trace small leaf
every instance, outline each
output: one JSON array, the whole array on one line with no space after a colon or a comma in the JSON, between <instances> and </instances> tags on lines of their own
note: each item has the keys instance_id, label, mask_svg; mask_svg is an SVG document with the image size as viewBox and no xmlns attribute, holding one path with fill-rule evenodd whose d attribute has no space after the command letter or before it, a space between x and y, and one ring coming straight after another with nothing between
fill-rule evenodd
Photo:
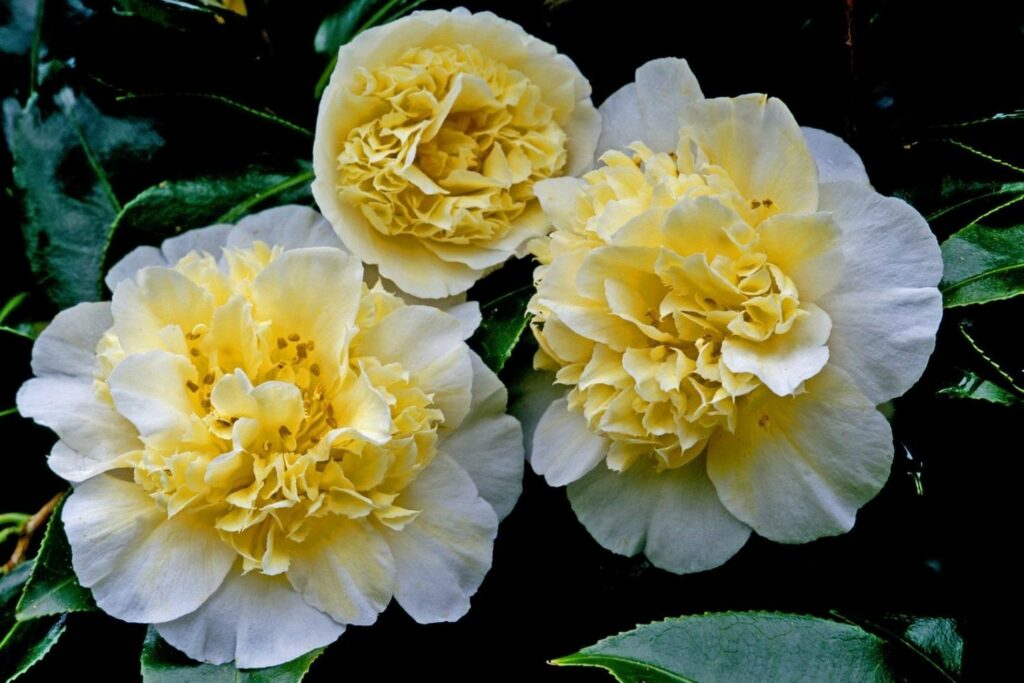
<instances>
[{"instance_id":1,"label":"small leaf","mask_svg":"<svg viewBox=\"0 0 1024 683\"><path fill-rule=\"evenodd\" d=\"M984 379L972 372L966 372L957 384L940 389L937 393L941 395L959 399L979 400L1005 406L1012 406L1019 405L1023 399L993 382Z\"/></svg>"},{"instance_id":2,"label":"small leaf","mask_svg":"<svg viewBox=\"0 0 1024 683\"><path fill-rule=\"evenodd\" d=\"M671 619L639 627L634 630L608 638L575 654L553 661L557 665L594 666L604 668L622 683L677 683L681 681L887 681L900 680L887 657L885 641L853 625L814 617L776 613L722 613Z\"/></svg>"},{"instance_id":3,"label":"small leaf","mask_svg":"<svg viewBox=\"0 0 1024 683\"><path fill-rule=\"evenodd\" d=\"M354 0L345 3L344 9L327 17L320 25L314 39L314 49L320 53L334 53L342 45L346 44L355 35L362 24L369 16L375 6L381 4L381 0Z\"/></svg>"},{"instance_id":4,"label":"small leaf","mask_svg":"<svg viewBox=\"0 0 1024 683\"><path fill-rule=\"evenodd\" d=\"M109 229L121 206L112 186L106 164L115 161L120 165L147 157L163 142L146 121L135 119L119 119L102 114L86 97L76 97L69 88L64 88L56 97L59 110L44 117L36 97L24 109L12 98L4 102L5 123L8 141L15 164L13 177L21 191L24 218L23 229L27 253L33 272L53 302L63 309L79 302L101 299L101 266Z\"/></svg>"},{"instance_id":5,"label":"small leaf","mask_svg":"<svg viewBox=\"0 0 1024 683\"><path fill-rule=\"evenodd\" d=\"M9 682L19 677L44 657L64 632L65 617L51 617L25 622L15 621L15 607L32 572L33 562L26 562L16 566L8 575L0 577L0 680Z\"/></svg>"},{"instance_id":6,"label":"small leaf","mask_svg":"<svg viewBox=\"0 0 1024 683\"><path fill-rule=\"evenodd\" d=\"M91 593L80 585L71 565L71 549L65 534L61 516L66 496L51 515L35 561L32 574L26 585L17 606L16 617L19 621L63 613L96 610Z\"/></svg>"},{"instance_id":7,"label":"small leaf","mask_svg":"<svg viewBox=\"0 0 1024 683\"><path fill-rule=\"evenodd\" d=\"M232 664L216 665L195 662L162 640L151 626L147 632L141 656L142 683L295 683L302 680L316 658L323 652L322 648L311 651L293 660L277 666L260 669L238 670Z\"/></svg>"},{"instance_id":8,"label":"small leaf","mask_svg":"<svg viewBox=\"0 0 1024 683\"><path fill-rule=\"evenodd\" d=\"M38 0L12 0L6 4L6 15L2 24L0 22L0 54L19 55L26 55L32 47L36 23L37 9L40 4Z\"/></svg>"},{"instance_id":9,"label":"small leaf","mask_svg":"<svg viewBox=\"0 0 1024 683\"><path fill-rule=\"evenodd\" d=\"M186 2L182 0L115 0L117 4L125 14L136 16L169 28L184 30L204 25L223 24L232 13L221 8L208 7L198 3Z\"/></svg>"},{"instance_id":10,"label":"small leaf","mask_svg":"<svg viewBox=\"0 0 1024 683\"><path fill-rule=\"evenodd\" d=\"M941 245L945 269L943 279L940 285L946 307L956 307L1008 299L1024 293L1024 225L1000 229L989 228L973 224L954 234Z\"/></svg>"},{"instance_id":11,"label":"small leaf","mask_svg":"<svg viewBox=\"0 0 1024 683\"><path fill-rule=\"evenodd\" d=\"M533 287L523 287L480 305L482 318L482 322L469 341L471 347L477 350L485 364L495 372L501 371L530 320L525 310L533 291Z\"/></svg>"}]
</instances>

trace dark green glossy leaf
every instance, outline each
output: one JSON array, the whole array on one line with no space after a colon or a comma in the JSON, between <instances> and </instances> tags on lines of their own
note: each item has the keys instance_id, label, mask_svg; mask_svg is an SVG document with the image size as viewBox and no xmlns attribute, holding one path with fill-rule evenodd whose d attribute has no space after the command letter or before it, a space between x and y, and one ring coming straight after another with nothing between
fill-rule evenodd
<instances>
[{"instance_id":1,"label":"dark green glossy leaf","mask_svg":"<svg viewBox=\"0 0 1024 683\"><path fill-rule=\"evenodd\" d=\"M187 2L183 0L115 0L123 13L141 18L169 28L184 30L202 25L223 24L227 16L232 14L222 9L205 6L198 2Z\"/></svg>"},{"instance_id":2,"label":"dark green glossy leaf","mask_svg":"<svg viewBox=\"0 0 1024 683\"><path fill-rule=\"evenodd\" d=\"M962 378L955 384L939 390L940 395L961 399L979 400L1006 406L1013 406L1018 405L1022 402L1022 398L993 382L984 379L972 372L965 372Z\"/></svg>"},{"instance_id":3,"label":"dark green glossy leaf","mask_svg":"<svg viewBox=\"0 0 1024 683\"><path fill-rule=\"evenodd\" d=\"M161 639L152 626L147 633L141 656L141 670L144 683L294 683L302 680L315 659L322 653L323 649L314 650L282 665L261 669L239 670L230 664L222 665L203 664L191 660Z\"/></svg>"},{"instance_id":4,"label":"dark green glossy leaf","mask_svg":"<svg viewBox=\"0 0 1024 683\"><path fill-rule=\"evenodd\" d=\"M927 220L932 221L945 217L958 217L963 219L960 225L966 225L979 222L996 214L1012 205L1024 200L1024 182L1000 183L992 183L971 181L967 182L950 179L946 179L939 194L946 204L943 208L930 214Z\"/></svg>"},{"instance_id":5,"label":"dark green glossy leaf","mask_svg":"<svg viewBox=\"0 0 1024 683\"><path fill-rule=\"evenodd\" d=\"M951 619L933 617L914 620L907 628L904 638L911 643L932 663L953 678L959 677L962 667L963 639L959 632L955 621Z\"/></svg>"},{"instance_id":6,"label":"dark green glossy leaf","mask_svg":"<svg viewBox=\"0 0 1024 683\"><path fill-rule=\"evenodd\" d=\"M15 621L16 605L33 570L33 562L25 562L14 568L8 575L0 577L0 681L10 681L15 679L44 657L64 632L64 617L51 617L23 622Z\"/></svg>"},{"instance_id":7,"label":"dark green glossy leaf","mask_svg":"<svg viewBox=\"0 0 1024 683\"><path fill-rule=\"evenodd\" d=\"M532 286L518 288L489 300L480 303L482 322L469 341L470 345L479 353L482 359L494 372L502 370L530 320L525 310L534 290Z\"/></svg>"},{"instance_id":8,"label":"dark green glossy leaf","mask_svg":"<svg viewBox=\"0 0 1024 683\"><path fill-rule=\"evenodd\" d=\"M58 110L45 116L40 109L38 99L33 98L24 110L13 98L4 102L5 126L15 165L14 179L22 193L23 229L28 257L35 275L54 303L63 308L77 303L101 298L101 275L103 254L110 227L121 207L105 165L115 161L119 167L148 157L163 141L145 121L134 119L120 119L103 114L86 98L77 96L66 87L56 95Z\"/></svg>"},{"instance_id":9,"label":"dark green glossy leaf","mask_svg":"<svg viewBox=\"0 0 1024 683\"><path fill-rule=\"evenodd\" d=\"M998 229L973 224L954 234L941 245L945 269L943 279L940 285L946 307L956 307L1008 299L1024 293L1024 225Z\"/></svg>"},{"instance_id":10,"label":"dark green glossy leaf","mask_svg":"<svg viewBox=\"0 0 1024 683\"><path fill-rule=\"evenodd\" d=\"M345 3L342 10L327 17L320 25L314 39L314 47L317 52L324 53L334 53L342 45L346 43L351 39L377 6L383 4L380 0L353 0Z\"/></svg>"},{"instance_id":11,"label":"dark green glossy leaf","mask_svg":"<svg viewBox=\"0 0 1024 683\"><path fill-rule=\"evenodd\" d=\"M677 683L681 681L826 681L899 681L887 657L885 641L856 626L814 617L775 613L723 613L669 619L608 638L575 654L553 661L557 665L594 666L604 668L623 683Z\"/></svg>"},{"instance_id":12,"label":"dark green glossy leaf","mask_svg":"<svg viewBox=\"0 0 1024 683\"><path fill-rule=\"evenodd\" d=\"M71 549L65 534L61 516L64 503L63 499L51 516L34 563L34 569L17 606L16 619L23 620L64 613L95 610L95 605L91 593L80 585L74 573L71 562Z\"/></svg>"},{"instance_id":13,"label":"dark green glossy leaf","mask_svg":"<svg viewBox=\"0 0 1024 683\"><path fill-rule=\"evenodd\" d=\"M126 242L129 248L141 242L155 243L188 230L206 226L219 222L226 216L236 218L255 205L251 202L257 198L257 204L274 197L277 203L305 203L311 201L310 185L305 179L295 182L295 176L259 169L252 169L241 174L228 177L211 177L163 182L145 190L125 205L112 224L112 237L117 243Z\"/></svg>"}]
</instances>

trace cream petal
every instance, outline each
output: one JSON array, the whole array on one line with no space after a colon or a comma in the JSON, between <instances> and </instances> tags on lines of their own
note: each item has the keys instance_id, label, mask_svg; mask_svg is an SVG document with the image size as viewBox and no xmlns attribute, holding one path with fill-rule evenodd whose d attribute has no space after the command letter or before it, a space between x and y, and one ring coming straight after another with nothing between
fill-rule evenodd
<instances>
[{"instance_id":1,"label":"cream petal","mask_svg":"<svg viewBox=\"0 0 1024 683\"><path fill-rule=\"evenodd\" d=\"M346 628L304 601L283 576L270 577L256 572L244 574L235 569L225 580L219 589L195 611L173 621L154 625L163 639L195 660L216 664L234 661L236 668L259 668L278 665L291 660L309 651L333 643Z\"/></svg>"},{"instance_id":2,"label":"cream petal","mask_svg":"<svg viewBox=\"0 0 1024 683\"><path fill-rule=\"evenodd\" d=\"M458 320L444 312L430 307L417 305L398 308L379 321L376 325L361 333L352 350L353 356L366 355L376 357L384 363L398 362L406 370L416 374L422 371L457 348L465 348L462 339L462 330Z\"/></svg>"},{"instance_id":3,"label":"cream petal","mask_svg":"<svg viewBox=\"0 0 1024 683\"><path fill-rule=\"evenodd\" d=\"M636 463L622 474L601 466L567 488L569 500L579 519L598 543L615 553L630 556L643 552L655 566L679 574L704 571L721 565L739 551L749 537L750 528L731 515L722 505L707 475L703 457L684 466L659 472L648 463Z\"/></svg>"},{"instance_id":4,"label":"cream petal","mask_svg":"<svg viewBox=\"0 0 1024 683\"><path fill-rule=\"evenodd\" d=\"M518 420L506 414L507 393L503 384L475 353L470 352L473 373L472 386L472 402L467 415L457 429L443 432L438 447L451 457L472 479L479 493L494 509L499 519L504 519L513 508L521 493L524 467L523 434Z\"/></svg>"},{"instance_id":5,"label":"cream petal","mask_svg":"<svg viewBox=\"0 0 1024 683\"><path fill-rule=\"evenodd\" d=\"M94 449L85 453L76 451L62 441L58 441L54 446L47 459L47 463L51 470L65 480L77 483L95 476L103 472L121 467L126 463L125 452L103 449Z\"/></svg>"},{"instance_id":6,"label":"cream petal","mask_svg":"<svg viewBox=\"0 0 1024 683\"><path fill-rule=\"evenodd\" d=\"M575 107L569 120L565 125L567 136L567 160L564 172L571 176L580 175L593 166L595 155L595 150L602 131L602 121L599 113L588 98Z\"/></svg>"},{"instance_id":7,"label":"cream petal","mask_svg":"<svg viewBox=\"0 0 1024 683\"><path fill-rule=\"evenodd\" d=\"M531 466L536 473L542 475L550 486L563 486L577 480L595 468L605 458L610 444L606 439L593 433L582 415L568 409L567 400L563 398L551 403L539 421L532 439L531 456Z\"/></svg>"},{"instance_id":8,"label":"cream petal","mask_svg":"<svg viewBox=\"0 0 1024 683\"><path fill-rule=\"evenodd\" d=\"M721 361L734 373L753 373L776 395L783 396L793 394L804 381L816 375L827 363L830 351L826 345L832 327L829 315L813 304L805 304L804 308L808 314L798 320L787 333L774 335L766 341L756 342L734 336L728 337L722 342Z\"/></svg>"},{"instance_id":9,"label":"cream petal","mask_svg":"<svg viewBox=\"0 0 1024 683\"><path fill-rule=\"evenodd\" d=\"M78 304L57 314L53 320L39 336L32 349L32 369L35 375L40 377L55 374L91 379L96 363L95 355L97 344L113 323L109 302L89 302Z\"/></svg>"},{"instance_id":10,"label":"cream petal","mask_svg":"<svg viewBox=\"0 0 1024 683\"><path fill-rule=\"evenodd\" d=\"M846 263L839 286L819 303L833 319L833 331L828 343L833 361L850 375L869 399L877 404L903 394L922 375L935 344L935 337L942 314L941 296L936 288L942 273L942 261L937 241L923 218L911 207L899 199L884 197L865 186L852 183L822 184L821 209L830 211L842 229L842 242Z\"/></svg>"},{"instance_id":11,"label":"cream petal","mask_svg":"<svg viewBox=\"0 0 1024 683\"><path fill-rule=\"evenodd\" d=\"M634 142L644 140L648 133L640 109L635 81L620 88L609 96L600 106L599 111L602 121L602 129L597 145L596 153L599 157L609 150L625 150Z\"/></svg>"},{"instance_id":12,"label":"cream petal","mask_svg":"<svg viewBox=\"0 0 1024 683\"><path fill-rule=\"evenodd\" d=\"M318 247L287 251L269 264L253 281L252 295L257 317L272 321L273 328L283 336L299 334L316 342L318 354L329 361L324 368L325 372L336 371L336 359L340 358L358 309L362 282L362 267L356 258L338 249Z\"/></svg>"},{"instance_id":13,"label":"cream petal","mask_svg":"<svg viewBox=\"0 0 1024 683\"><path fill-rule=\"evenodd\" d=\"M539 181L534 186L534 191L547 219L559 230L571 230L575 220L577 201L583 189L586 185L586 181L573 177L562 177Z\"/></svg>"},{"instance_id":14,"label":"cream petal","mask_svg":"<svg viewBox=\"0 0 1024 683\"><path fill-rule=\"evenodd\" d=\"M143 268L137 273L134 280L123 280L115 288L112 299L111 308L114 321L113 329L125 351L131 353L165 347L160 332L169 326L178 326L186 335L195 325L208 322L212 314L214 302L210 292L196 284L186 276L172 269L161 267Z\"/></svg>"},{"instance_id":15,"label":"cream petal","mask_svg":"<svg viewBox=\"0 0 1024 683\"><path fill-rule=\"evenodd\" d=\"M686 60L674 58L662 58L649 61L635 71L637 100L645 128L643 142L655 152L673 152L677 146L681 114L688 104L704 100L701 89Z\"/></svg>"},{"instance_id":16,"label":"cream petal","mask_svg":"<svg viewBox=\"0 0 1024 683\"><path fill-rule=\"evenodd\" d=\"M802 301L816 301L835 288L843 272L844 257L841 245L841 229L827 212L797 215L783 214L770 217L761 222L758 227L760 243L770 262L778 266L796 285Z\"/></svg>"},{"instance_id":17,"label":"cream petal","mask_svg":"<svg viewBox=\"0 0 1024 683\"><path fill-rule=\"evenodd\" d=\"M508 413L516 418L522 427L525 456L527 461L531 460L534 437L537 427L544 414L552 403L566 395L566 386L555 384L555 374L549 371L531 369L525 370L517 380L509 386L509 400Z\"/></svg>"},{"instance_id":18,"label":"cream petal","mask_svg":"<svg viewBox=\"0 0 1024 683\"><path fill-rule=\"evenodd\" d=\"M806 391L794 397L778 397L758 391L740 414L735 433L721 431L712 438L708 452L708 472L726 509L761 535L780 542L800 543L848 531L853 526L857 510L878 493L888 477L893 457L892 435L887 421L842 371L830 366L806 384Z\"/></svg>"},{"instance_id":19,"label":"cream petal","mask_svg":"<svg viewBox=\"0 0 1024 683\"><path fill-rule=\"evenodd\" d=\"M472 400L471 389L474 374L470 356L471 351L463 345L452 349L417 372L417 382L424 391L433 395L433 402L444 412L444 426L454 429L460 426L470 409Z\"/></svg>"},{"instance_id":20,"label":"cream petal","mask_svg":"<svg viewBox=\"0 0 1024 683\"><path fill-rule=\"evenodd\" d=\"M692 104L684 111L684 119L695 141L699 143L710 163L726 170L745 199L763 201L769 198L780 213L806 213L818 210L818 182L816 166L799 127L788 108L779 99L753 94L732 98L715 98Z\"/></svg>"},{"instance_id":21,"label":"cream petal","mask_svg":"<svg viewBox=\"0 0 1024 683\"><path fill-rule=\"evenodd\" d=\"M161 251L168 264L172 265L191 252L209 253L215 257L219 256L221 250L234 226L226 224L218 224L202 228L189 230L181 234L167 239L161 245Z\"/></svg>"},{"instance_id":22,"label":"cream petal","mask_svg":"<svg viewBox=\"0 0 1024 683\"><path fill-rule=\"evenodd\" d=\"M236 558L235 552L220 540L212 528L192 521L186 513L169 518L136 483L101 474L78 485L65 504L62 518L72 551L72 562L75 573L82 585L91 589L98 606L116 618L134 623L157 623L175 619L199 608L220 586Z\"/></svg>"},{"instance_id":23,"label":"cream petal","mask_svg":"<svg viewBox=\"0 0 1024 683\"><path fill-rule=\"evenodd\" d=\"M302 594L307 602L342 624L367 625L372 624L391 599L395 584L395 563L387 543L380 532L365 520L352 520L336 517L311 530L307 540L294 549L287 576L293 587Z\"/></svg>"},{"instance_id":24,"label":"cream petal","mask_svg":"<svg viewBox=\"0 0 1024 683\"><path fill-rule=\"evenodd\" d=\"M82 474L95 468L101 471L117 466L118 457L142 447L133 424L117 413L113 406L97 397L91 378L74 378L58 375L30 379L19 389L16 400L19 413L51 429L64 441L66 446L90 463L84 471L77 466L86 464L79 461L75 467L66 467L74 458L65 458L63 453L51 463L60 476ZM71 481L79 480L66 476Z\"/></svg>"},{"instance_id":25,"label":"cream petal","mask_svg":"<svg viewBox=\"0 0 1024 683\"><path fill-rule=\"evenodd\" d=\"M131 251L110 268L105 277L104 282L108 289L113 292L121 281L135 278L136 273L142 269L153 266L168 266L167 261L160 249L152 246L142 246Z\"/></svg>"},{"instance_id":26,"label":"cream petal","mask_svg":"<svg viewBox=\"0 0 1024 683\"><path fill-rule=\"evenodd\" d=\"M870 183L863 162L857 153L840 137L820 129L805 126L801 128L818 170L819 182L823 184L839 181L848 181L870 186Z\"/></svg>"},{"instance_id":27,"label":"cream petal","mask_svg":"<svg viewBox=\"0 0 1024 683\"><path fill-rule=\"evenodd\" d=\"M141 436L147 437L165 433L181 436L189 430L194 411L192 400L186 385L196 380L196 371L186 358L163 351L150 351L129 356L119 363L107 380L116 410L133 424Z\"/></svg>"},{"instance_id":28,"label":"cream petal","mask_svg":"<svg viewBox=\"0 0 1024 683\"><path fill-rule=\"evenodd\" d=\"M258 212L241 220L227 235L226 246L234 248L249 248L256 241L272 246L281 246L286 250L315 247L330 247L340 249L344 248L329 222L314 209L298 205L285 205Z\"/></svg>"},{"instance_id":29,"label":"cream petal","mask_svg":"<svg viewBox=\"0 0 1024 683\"><path fill-rule=\"evenodd\" d=\"M491 565L493 545L497 533L498 519L493 509L478 493L469 475L447 456L440 453L397 500L403 508L421 510L415 520L397 532L388 532L387 537L397 568L396 598L404 610L420 624L457 620L469 610L471 597L477 590Z\"/></svg>"}]
</instances>

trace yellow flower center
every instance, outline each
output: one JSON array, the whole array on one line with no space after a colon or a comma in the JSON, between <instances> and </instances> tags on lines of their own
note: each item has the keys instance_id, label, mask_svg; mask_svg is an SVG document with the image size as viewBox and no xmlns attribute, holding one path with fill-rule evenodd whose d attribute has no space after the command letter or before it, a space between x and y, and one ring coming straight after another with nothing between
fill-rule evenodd
<instances>
[{"instance_id":1,"label":"yellow flower center","mask_svg":"<svg viewBox=\"0 0 1024 683\"><path fill-rule=\"evenodd\" d=\"M190 312L187 322L173 322L160 330L155 349L182 358L182 386L161 388L166 394L187 397L190 424L186 430L170 430L143 438L144 448L130 456L135 479L169 515L188 514L207 520L241 556L244 569L276 574L287 570L290 549L334 515L372 519L398 530L419 514L396 503L400 493L435 456L438 426L444 418L427 393L410 383L410 374L397 364L385 364L361 351L360 335L404 302L381 289L364 286L356 322L337 357L338 340L319 338L308 329L283 329L272 320L262 319L252 294L254 279L282 252L257 242L251 249L225 249L226 269L221 269L211 255L191 252L172 268L203 290L205 304ZM114 325L100 342L97 390L110 400L109 376L124 359L146 349L125 349ZM351 427L357 414L378 403L386 417L384 439ZM151 287L142 297L150 310L158 310L175 291Z\"/></svg>"},{"instance_id":2,"label":"yellow flower center","mask_svg":"<svg viewBox=\"0 0 1024 683\"><path fill-rule=\"evenodd\" d=\"M372 103L380 113L370 121L351 130L338 157L339 178L338 193L345 200L358 207L377 230L386 235L405 234L455 244L487 242L502 237L534 198L532 186L536 181L557 175L566 163L566 133L553 119L554 109L542 101L540 88L521 73L483 54L471 45L411 48L391 64L361 71L352 91Z\"/></svg>"},{"instance_id":3,"label":"yellow flower center","mask_svg":"<svg viewBox=\"0 0 1024 683\"><path fill-rule=\"evenodd\" d=\"M540 288L531 305L534 331L541 347L537 364L557 371L557 382L570 385L569 408L583 413L592 430L612 440L607 463L622 471L644 456L653 456L657 469L680 467L698 456L717 429L735 430L737 414L750 394L767 390L755 372L735 371L762 355L802 342L807 335L793 333L801 324L827 336L830 324L820 309L802 302L796 286L780 264L773 261L772 237L758 227L779 211L771 197L744 198L722 168L704 163L699 172L688 171L694 164L635 143L633 156L611 151L603 157L604 166L587 174L576 205L572 224L554 233L550 245L538 244ZM811 350L816 363L823 351ZM815 339L811 346L824 344L824 339Z\"/></svg>"}]
</instances>

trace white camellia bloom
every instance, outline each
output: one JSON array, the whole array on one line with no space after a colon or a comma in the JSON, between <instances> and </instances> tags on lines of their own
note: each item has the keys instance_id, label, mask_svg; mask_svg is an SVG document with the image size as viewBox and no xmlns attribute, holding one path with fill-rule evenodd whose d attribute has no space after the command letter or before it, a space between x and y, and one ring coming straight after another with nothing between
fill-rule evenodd
<instances>
[{"instance_id":1,"label":"white camellia bloom","mask_svg":"<svg viewBox=\"0 0 1024 683\"><path fill-rule=\"evenodd\" d=\"M18 391L18 409L60 436L48 460L52 470L75 485L62 513L76 574L104 611L125 621L149 623L170 643L197 660L248 667L274 666L336 639L347 624L370 625L393 598L418 622L452 621L463 615L489 567L498 521L510 511L521 491L522 437L518 422L505 414L506 390L463 341L475 327L431 306L411 305L384 289L340 243L329 224L310 208L291 206L263 211L238 223L197 230L129 254L107 276L113 302L80 304L59 314L32 349L34 377Z\"/></svg>"},{"instance_id":2,"label":"white camellia bloom","mask_svg":"<svg viewBox=\"0 0 1024 683\"><path fill-rule=\"evenodd\" d=\"M566 485L573 510L599 543L619 554L644 553L655 565L681 574L719 566L743 546L752 530L774 541L797 543L849 531L859 508L876 495L888 477L894 452L889 424L875 406L905 392L920 377L932 352L942 309L938 285L943 268L937 242L923 218L905 202L875 193L857 156L839 137L799 127L782 101L761 95L705 99L685 61L662 58L637 69L636 81L615 92L602 106L601 165L581 178L552 179L537 185L537 193L556 230L549 239L536 241L538 291L530 304L540 366L557 372L556 382L570 389L542 415L532 439L532 467L554 486Z\"/></svg>"},{"instance_id":3,"label":"white camellia bloom","mask_svg":"<svg viewBox=\"0 0 1024 683\"><path fill-rule=\"evenodd\" d=\"M337 65L320 102L313 156L316 178L312 188L318 205L348 248L409 294L436 299L466 291L479 277L502 264L530 239L544 234L551 228L534 196L533 183L546 178L580 173L591 165L601 121L590 100L590 86L571 60L550 45L527 34L520 26L487 12L474 14L461 10L418 12L364 32L339 49Z\"/></svg>"}]
</instances>

